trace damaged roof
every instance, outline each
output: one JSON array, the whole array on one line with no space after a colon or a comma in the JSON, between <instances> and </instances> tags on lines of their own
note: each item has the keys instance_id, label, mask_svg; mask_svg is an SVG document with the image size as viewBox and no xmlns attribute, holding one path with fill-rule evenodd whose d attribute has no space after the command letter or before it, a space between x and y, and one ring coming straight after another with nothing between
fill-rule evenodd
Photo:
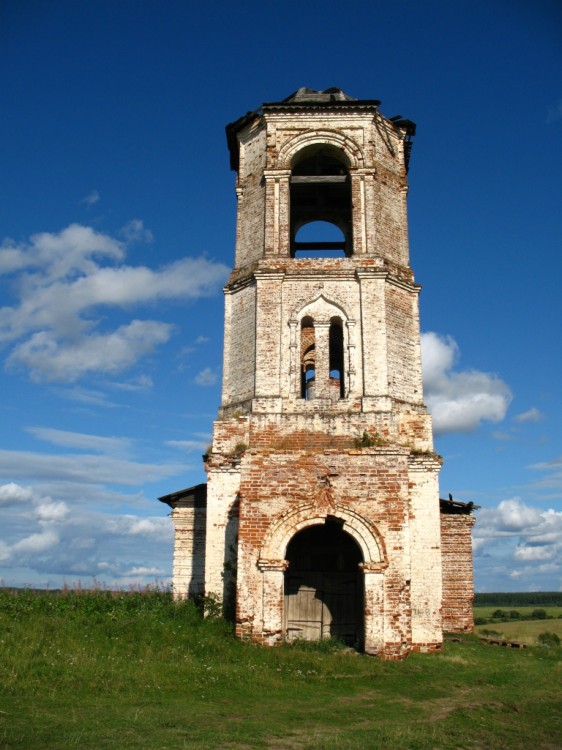
<instances>
[{"instance_id":1,"label":"damaged roof","mask_svg":"<svg viewBox=\"0 0 562 750\"><path fill-rule=\"evenodd\" d=\"M381 102L375 99L361 100L346 94L342 89L334 87L319 91L306 87L302 87L281 101L264 103L257 109L249 112L226 126L226 134L229 151L231 168L236 171L239 165L239 159L237 133L255 120L259 119L264 112L271 111L279 112L284 111L295 111L301 109L377 109ZM409 120L401 119L392 121L395 126L405 128L410 136L415 134L415 124Z\"/></svg>"}]
</instances>

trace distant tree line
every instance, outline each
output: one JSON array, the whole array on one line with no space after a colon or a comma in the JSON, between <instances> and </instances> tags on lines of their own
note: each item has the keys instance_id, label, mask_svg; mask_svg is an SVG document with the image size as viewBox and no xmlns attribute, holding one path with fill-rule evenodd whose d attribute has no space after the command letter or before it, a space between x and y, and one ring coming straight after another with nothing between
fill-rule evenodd
<instances>
[{"instance_id":1,"label":"distant tree line","mask_svg":"<svg viewBox=\"0 0 562 750\"><path fill-rule=\"evenodd\" d=\"M562 592L512 592L510 593L476 593L474 599L474 606L479 607L489 607L494 606L498 607L527 606L562 606Z\"/></svg>"}]
</instances>

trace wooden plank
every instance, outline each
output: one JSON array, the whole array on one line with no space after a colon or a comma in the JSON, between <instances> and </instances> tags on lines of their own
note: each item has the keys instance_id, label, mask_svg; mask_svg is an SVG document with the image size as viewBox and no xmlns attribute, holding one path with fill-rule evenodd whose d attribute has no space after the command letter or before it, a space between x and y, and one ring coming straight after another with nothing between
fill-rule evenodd
<instances>
[{"instance_id":1,"label":"wooden plank","mask_svg":"<svg viewBox=\"0 0 562 750\"><path fill-rule=\"evenodd\" d=\"M345 183L348 179L348 175L293 175L290 179L291 184L318 184L341 183Z\"/></svg>"}]
</instances>

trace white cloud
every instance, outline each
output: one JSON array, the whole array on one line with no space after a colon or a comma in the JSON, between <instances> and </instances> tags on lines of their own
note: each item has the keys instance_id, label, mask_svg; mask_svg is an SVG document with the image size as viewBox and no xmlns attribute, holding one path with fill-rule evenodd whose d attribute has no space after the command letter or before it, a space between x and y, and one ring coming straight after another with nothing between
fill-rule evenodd
<instances>
[{"instance_id":1,"label":"white cloud","mask_svg":"<svg viewBox=\"0 0 562 750\"><path fill-rule=\"evenodd\" d=\"M72 382L91 373L114 374L129 368L138 360L169 339L173 327L163 321L137 320L115 328L106 315L101 321L94 316L100 308L127 310L134 306L179 299L195 299L215 293L224 282L228 269L203 257L193 258L187 257L155 270L142 266L135 267L123 264L127 244L139 241L152 241L152 236L140 220L133 220L121 231L123 241L78 224L73 224L58 233L33 234L28 244L18 244L6 239L0 248L0 273L12 274L16 303L0 308L0 341L15 346L8 357L8 365L29 368L34 379Z\"/></svg>"},{"instance_id":2,"label":"white cloud","mask_svg":"<svg viewBox=\"0 0 562 750\"><path fill-rule=\"evenodd\" d=\"M0 557L6 572L22 568L33 571L33 579L36 583L39 576L55 576L54 583L60 586L61 578L103 575L106 585L125 585L127 577L136 576L136 583L152 582L155 577L164 575L171 562L173 531L170 519L157 517L112 516L76 509L71 514L65 504L57 500L37 504L38 514L29 514L24 533L13 514L2 519L4 530L15 539L0 541ZM31 531L30 524L34 521L40 525L40 531Z\"/></svg>"},{"instance_id":3,"label":"white cloud","mask_svg":"<svg viewBox=\"0 0 562 750\"><path fill-rule=\"evenodd\" d=\"M550 460L531 465L530 468L536 471L543 472L543 476L539 479L532 482L527 489L531 492L535 493L544 500L549 499L558 499L562 498L562 456L558 456Z\"/></svg>"},{"instance_id":4,"label":"white cloud","mask_svg":"<svg viewBox=\"0 0 562 750\"><path fill-rule=\"evenodd\" d=\"M149 244L154 241L154 237L151 231L145 228L142 220L133 219L120 230L120 235L124 237L125 241L129 244L140 242Z\"/></svg>"},{"instance_id":5,"label":"white cloud","mask_svg":"<svg viewBox=\"0 0 562 750\"><path fill-rule=\"evenodd\" d=\"M109 400L107 394L101 391L80 386L75 386L70 388L60 388L56 390L57 394L66 399L89 406L98 406L106 408L117 408L122 405Z\"/></svg>"},{"instance_id":6,"label":"white cloud","mask_svg":"<svg viewBox=\"0 0 562 750\"><path fill-rule=\"evenodd\" d=\"M65 520L68 516L70 511L66 503L62 501L53 501L49 499L39 503L35 506L35 513L37 518L40 522L47 523L55 522L59 523Z\"/></svg>"},{"instance_id":7,"label":"white cloud","mask_svg":"<svg viewBox=\"0 0 562 750\"><path fill-rule=\"evenodd\" d=\"M481 579L488 576L496 582L491 585L498 586L497 581L508 577L525 582L525 590L538 590L544 586L553 589L553 576L562 572L562 512L551 509L546 510L527 505L518 498L501 501L496 508L483 508L477 512L477 519L473 532L475 566L477 570L486 561L480 574Z\"/></svg>"},{"instance_id":8,"label":"white cloud","mask_svg":"<svg viewBox=\"0 0 562 750\"><path fill-rule=\"evenodd\" d=\"M185 464L175 463L154 464L149 462L133 461L101 455L80 454L60 455L53 455L21 451L0 450L0 476L8 476L16 478L27 478L38 481L74 482L89 485L109 484L138 486L183 473L189 468Z\"/></svg>"},{"instance_id":9,"label":"white cloud","mask_svg":"<svg viewBox=\"0 0 562 750\"><path fill-rule=\"evenodd\" d=\"M528 410L524 412L518 414L514 416L514 421L520 423L533 423L538 422L544 419L544 415L540 410L535 407L533 407Z\"/></svg>"},{"instance_id":10,"label":"white cloud","mask_svg":"<svg viewBox=\"0 0 562 750\"><path fill-rule=\"evenodd\" d=\"M550 460L531 465L530 468L537 470L545 470L547 471L562 470L562 455Z\"/></svg>"},{"instance_id":11,"label":"white cloud","mask_svg":"<svg viewBox=\"0 0 562 750\"><path fill-rule=\"evenodd\" d=\"M156 517L141 517L129 515L120 515L106 518L106 532L121 537L143 537L155 541L171 540L173 537L173 530L169 518L160 516Z\"/></svg>"},{"instance_id":12,"label":"white cloud","mask_svg":"<svg viewBox=\"0 0 562 750\"><path fill-rule=\"evenodd\" d=\"M96 190L91 190L80 202L88 206L88 207L94 205L99 202L100 198L100 193Z\"/></svg>"},{"instance_id":13,"label":"white cloud","mask_svg":"<svg viewBox=\"0 0 562 750\"><path fill-rule=\"evenodd\" d=\"M134 567L127 571L122 575L126 576L161 576L165 573L162 569L154 567L147 567L137 566L139 567Z\"/></svg>"},{"instance_id":14,"label":"white cloud","mask_svg":"<svg viewBox=\"0 0 562 750\"><path fill-rule=\"evenodd\" d=\"M200 371L195 378L195 384L206 387L214 385L217 381L218 377L217 373L210 368L211 367L207 367Z\"/></svg>"},{"instance_id":15,"label":"white cloud","mask_svg":"<svg viewBox=\"0 0 562 750\"><path fill-rule=\"evenodd\" d=\"M31 427L25 430L37 438L59 446L68 447L84 450L91 450L102 453L119 453L128 451L132 445L132 440L128 438L116 437L107 437L60 430L52 428L35 427Z\"/></svg>"},{"instance_id":16,"label":"white cloud","mask_svg":"<svg viewBox=\"0 0 562 750\"><path fill-rule=\"evenodd\" d=\"M549 560L555 555L555 550L551 548L542 546L529 546L521 545L516 548L514 555L516 559L523 561L536 561Z\"/></svg>"},{"instance_id":17,"label":"white cloud","mask_svg":"<svg viewBox=\"0 0 562 750\"><path fill-rule=\"evenodd\" d=\"M458 357L458 346L451 337L443 337L433 332L422 333L422 364L425 400L432 415L435 434L472 431L478 428L483 421L499 422L504 418L511 399L511 392L507 384L493 374L474 370L453 371L453 367Z\"/></svg>"},{"instance_id":18,"label":"white cloud","mask_svg":"<svg viewBox=\"0 0 562 750\"><path fill-rule=\"evenodd\" d=\"M11 482L6 484L0 485L0 505L8 505L24 503L28 503L33 497L33 493L30 487L23 487L15 483Z\"/></svg>"},{"instance_id":19,"label":"white cloud","mask_svg":"<svg viewBox=\"0 0 562 750\"><path fill-rule=\"evenodd\" d=\"M509 534L526 532L538 526L543 521L543 513L538 509L525 505L518 497L513 499L503 500L495 509L483 508L478 515L478 527L475 531L475 536L484 536Z\"/></svg>"},{"instance_id":20,"label":"white cloud","mask_svg":"<svg viewBox=\"0 0 562 750\"><path fill-rule=\"evenodd\" d=\"M188 452L197 451L204 451L207 447L210 439L208 439L204 441L198 440L178 440L166 441L166 445L183 449Z\"/></svg>"},{"instance_id":21,"label":"white cloud","mask_svg":"<svg viewBox=\"0 0 562 750\"><path fill-rule=\"evenodd\" d=\"M152 389L154 385L152 377L144 374L125 382L115 382L108 384L113 388L117 390L132 392L147 391Z\"/></svg>"},{"instance_id":22,"label":"white cloud","mask_svg":"<svg viewBox=\"0 0 562 750\"><path fill-rule=\"evenodd\" d=\"M135 320L107 334L83 335L75 339L61 342L49 330L33 334L27 341L15 347L7 360L7 368L22 366L28 369L33 380L40 381L74 382L89 373L116 374L132 366L139 358L154 351L157 346L169 340L173 327L169 324L152 321L143 321Z\"/></svg>"},{"instance_id":23,"label":"white cloud","mask_svg":"<svg viewBox=\"0 0 562 750\"><path fill-rule=\"evenodd\" d=\"M50 528L47 528L39 533L34 533L11 546L10 551L10 556L24 557L28 557L41 554L51 549L59 543L59 536L55 530Z\"/></svg>"}]
</instances>

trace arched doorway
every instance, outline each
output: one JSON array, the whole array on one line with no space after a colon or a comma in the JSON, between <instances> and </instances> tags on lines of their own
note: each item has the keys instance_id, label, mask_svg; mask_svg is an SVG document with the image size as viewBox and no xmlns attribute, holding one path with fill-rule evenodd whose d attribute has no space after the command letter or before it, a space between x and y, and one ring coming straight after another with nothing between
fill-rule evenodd
<instances>
[{"instance_id":1,"label":"arched doorway","mask_svg":"<svg viewBox=\"0 0 562 750\"><path fill-rule=\"evenodd\" d=\"M317 640L332 637L358 648L362 648L364 624L364 603L363 574L359 566L363 561L361 550L353 538L342 529L343 522L328 517L325 524L310 526L297 533L288 544L285 557L288 562L284 583L284 625L287 639Z\"/></svg>"}]
</instances>

